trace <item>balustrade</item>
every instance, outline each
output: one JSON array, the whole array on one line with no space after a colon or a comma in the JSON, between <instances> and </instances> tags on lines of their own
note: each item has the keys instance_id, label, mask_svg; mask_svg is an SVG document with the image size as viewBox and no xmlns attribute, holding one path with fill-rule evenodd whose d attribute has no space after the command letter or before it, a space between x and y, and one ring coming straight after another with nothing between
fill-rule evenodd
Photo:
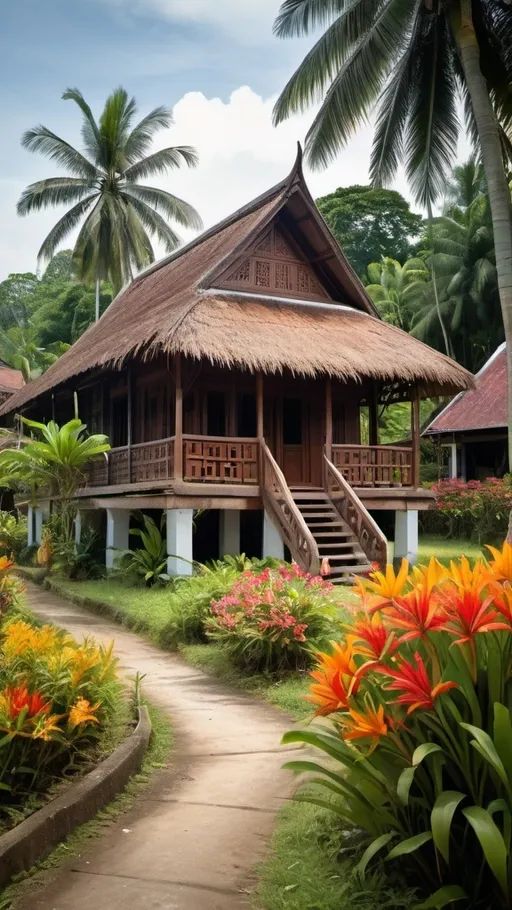
<instances>
[{"instance_id":1,"label":"balustrade","mask_svg":"<svg viewBox=\"0 0 512 910\"><path fill-rule=\"evenodd\" d=\"M259 477L258 464L258 440L253 438L231 437L224 437L214 438L206 436L184 435L183 440L183 476L185 481L192 481L241 484L245 483L258 484Z\"/></svg>"},{"instance_id":2,"label":"balustrade","mask_svg":"<svg viewBox=\"0 0 512 910\"><path fill-rule=\"evenodd\" d=\"M349 445L332 445L332 463L352 487L413 487L412 447Z\"/></svg>"}]
</instances>

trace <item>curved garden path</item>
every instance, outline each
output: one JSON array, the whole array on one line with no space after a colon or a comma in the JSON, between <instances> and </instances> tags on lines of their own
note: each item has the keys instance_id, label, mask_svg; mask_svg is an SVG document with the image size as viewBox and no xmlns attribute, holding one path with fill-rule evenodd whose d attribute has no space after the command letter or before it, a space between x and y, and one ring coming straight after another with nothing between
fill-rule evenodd
<instances>
[{"instance_id":1,"label":"curved garden path","mask_svg":"<svg viewBox=\"0 0 512 910\"><path fill-rule=\"evenodd\" d=\"M19 910L192 910L232 910L247 907L254 867L261 859L273 827L275 811L293 792L293 778L280 769L288 751L279 747L281 735L291 725L284 714L245 695L237 693L173 655L165 653L137 635L33 585L27 584L27 605L37 615L66 628L78 638L91 633L103 644L115 639L115 649L125 675L145 674L143 688L149 699L167 711L172 719L175 737L171 768L156 774L149 788L137 799L136 804L83 852L63 867L51 883L19 904Z\"/></svg>"}]
</instances>

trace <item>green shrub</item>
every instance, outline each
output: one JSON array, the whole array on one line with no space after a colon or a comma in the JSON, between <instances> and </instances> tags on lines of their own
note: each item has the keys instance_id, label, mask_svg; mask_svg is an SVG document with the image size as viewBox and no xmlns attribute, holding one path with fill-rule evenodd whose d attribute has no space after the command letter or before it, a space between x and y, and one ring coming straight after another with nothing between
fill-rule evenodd
<instances>
[{"instance_id":1,"label":"green shrub","mask_svg":"<svg viewBox=\"0 0 512 910\"><path fill-rule=\"evenodd\" d=\"M436 498L435 507L421 514L422 527L425 533L443 534L447 537L472 539L478 542L502 540L507 530L509 514L512 507L512 487L511 478L508 474L504 479L490 478L484 481L471 480L467 482L455 479L440 482L431 486Z\"/></svg>"},{"instance_id":2,"label":"green shrub","mask_svg":"<svg viewBox=\"0 0 512 910\"><path fill-rule=\"evenodd\" d=\"M16 517L12 513L5 511L0 511L0 556L13 557L15 562L20 563L22 556L27 547L27 518L18 513Z\"/></svg>"},{"instance_id":3,"label":"green shrub","mask_svg":"<svg viewBox=\"0 0 512 910\"><path fill-rule=\"evenodd\" d=\"M301 571L297 565L282 565L277 569L266 569L259 573L244 571L224 597L212 603L207 630L209 636L224 645L232 661L247 670L271 672L303 668L310 664L313 650L323 646L334 633L336 612L333 586L319 577L313 577Z\"/></svg>"},{"instance_id":4,"label":"green shrub","mask_svg":"<svg viewBox=\"0 0 512 910\"><path fill-rule=\"evenodd\" d=\"M214 567L200 566L198 575L176 579L173 584L174 590L169 599L170 617L159 636L163 647L174 648L180 643L199 643L207 641L206 624L210 617L210 608L212 601L219 600L231 589L240 572L234 565L219 561Z\"/></svg>"},{"instance_id":5,"label":"green shrub","mask_svg":"<svg viewBox=\"0 0 512 910\"><path fill-rule=\"evenodd\" d=\"M144 529L132 529L131 534L140 537L143 547L130 550L120 551L118 558L119 571L126 574L134 580L144 584L149 587L156 584L167 584L171 579L167 571L167 545L161 531L150 516L143 515Z\"/></svg>"}]
</instances>

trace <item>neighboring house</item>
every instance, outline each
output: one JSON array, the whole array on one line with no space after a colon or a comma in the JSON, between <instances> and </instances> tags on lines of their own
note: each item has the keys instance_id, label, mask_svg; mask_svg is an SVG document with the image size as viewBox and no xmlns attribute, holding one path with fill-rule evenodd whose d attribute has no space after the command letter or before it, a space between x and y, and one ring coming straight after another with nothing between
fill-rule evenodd
<instances>
[{"instance_id":1,"label":"neighboring house","mask_svg":"<svg viewBox=\"0 0 512 910\"><path fill-rule=\"evenodd\" d=\"M193 550L194 510L203 510L194 541L202 535L201 557L243 551L283 557L285 546L303 569L316 572L327 556L334 580L367 570L372 560L386 560L386 539L367 510L393 510L396 514L396 553L415 557L418 510L429 507L432 494L419 488L419 400L423 396L448 395L473 387L472 376L456 363L382 320L320 215L303 179L300 153L289 177L184 247L146 270L114 301L102 317L43 376L16 394L0 413L19 411L40 419L69 420L77 392L80 415L92 431L108 433L113 450L90 465L87 484L79 493L81 515L92 510L106 516L107 564L112 565L115 549L128 546L130 511L159 509L165 511L170 572L190 573ZM412 445L378 446L378 410L388 402L411 401ZM360 409L369 409L370 445L361 445Z\"/></svg>"},{"instance_id":2,"label":"neighboring house","mask_svg":"<svg viewBox=\"0 0 512 910\"><path fill-rule=\"evenodd\" d=\"M441 446L449 449L448 477L466 480L481 480L491 476L500 477L509 470L508 459L508 386L506 348L503 342L475 376L476 388L461 392L444 408L424 431L423 435L431 438Z\"/></svg>"},{"instance_id":3,"label":"neighboring house","mask_svg":"<svg viewBox=\"0 0 512 910\"><path fill-rule=\"evenodd\" d=\"M0 405L3 405L13 393L23 388L25 383L21 371L13 369L0 359Z\"/></svg>"}]
</instances>

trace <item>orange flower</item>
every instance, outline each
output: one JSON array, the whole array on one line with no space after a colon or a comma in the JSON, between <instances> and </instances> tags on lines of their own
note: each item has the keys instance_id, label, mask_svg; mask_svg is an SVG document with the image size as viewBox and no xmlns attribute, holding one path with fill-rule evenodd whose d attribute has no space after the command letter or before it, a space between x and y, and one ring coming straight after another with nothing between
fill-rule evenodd
<instances>
[{"instance_id":1,"label":"orange flower","mask_svg":"<svg viewBox=\"0 0 512 910\"><path fill-rule=\"evenodd\" d=\"M98 702L93 706L91 706L89 700L79 697L75 705L69 710L69 725L73 727L88 723L99 723L98 718L94 715L100 706Z\"/></svg>"},{"instance_id":2,"label":"orange flower","mask_svg":"<svg viewBox=\"0 0 512 910\"><path fill-rule=\"evenodd\" d=\"M450 634L458 637L454 643L458 645L470 643L474 651L474 638L476 634L492 631L511 631L511 625L498 619L499 611L490 607L493 603L493 595L491 594L482 601L480 595L485 584L481 584L479 589L474 587L470 590L465 590L461 588L443 595L443 607L445 618L442 628Z\"/></svg>"},{"instance_id":3,"label":"orange flower","mask_svg":"<svg viewBox=\"0 0 512 910\"><path fill-rule=\"evenodd\" d=\"M62 715L49 715L41 718L36 725L31 735L35 739L41 739L44 741L49 741L56 738L49 735L52 733L56 733L61 734L62 732L57 722L64 716Z\"/></svg>"},{"instance_id":4,"label":"orange flower","mask_svg":"<svg viewBox=\"0 0 512 910\"><path fill-rule=\"evenodd\" d=\"M8 571L13 565L13 561L6 556L2 556L0 559L0 574Z\"/></svg>"},{"instance_id":5,"label":"orange flower","mask_svg":"<svg viewBox=\"0 0 512 910\"><path fill-rule=\"evenodd\" d=\"M400 645L395 639L395 633L386 630L379 613L370 616L363 615L352 625L345 627L353 636L355 642L354 653L367 657L371 661L380 660L384 652L391 656Z\"/></svg>"},{"instance_id":6,"label":"orange flower","mask_svg":"<svg viewBox=\"0 0 512 910\"><path fill-rule=\"evenodd\" d=\"M503 580L512 581L512 545L505 541L501 551L489 545L486 547L491 553L494 558L489 564L489 569L495 580Z\"/></svg>"},{"instance_id":7,"label":"orange flower","mask_svg":"<svg viewBox=\"0 0 512 910\"><path fill-rule=\"evenodd\" d=\"M475 560L473 568L466 556L462 555L458 564L452 560L450 563L450 570L446 575L447 579L453 582L459 589L470 590L479 590L489 581L489 568L481 559Z\"/></svg>"},{"instance_id":8,"label":"orange flower","mask_svg":"<svg viewBox=\"0 0 512 910\"><path fill-rule=\"evenodd\" d=\"M364 587L379 598L379 602L375 604L371 607L372 612L377 609L385 603L389 603L396 597L402 594L408 582L408 577L409 565L406 559L402 559L400 570L396 574L391 564L387 565L385 573L380 571L371 574L371 581L365 580L362 583Z\"/></svg>"},{"instance_id":9,"label":"orange flower","mask_svg":"<svg viewBox=\"0 0 512 910\"><path fill-rule=\"evenodd\" d=\"M427 588L419 586L404 596L395 598L392 605L386 609L386 618L399 628L406 630L406 634L401 637L401 641L406 641L424 637L430 631L435 631L443 628L444 617L440 609L439 596L428 592Z\"/></svg>"},{"instance_id":10,"label":"orange flower","mask_svg":"<svg viewBox=\"0 0 512 910\"><path fill-rule=\"evenodd\" d=\"M356 676L357 668L354 659L353 636L347 636L346 644L332 642L332 654L322 653L317 654L318 667L309 674L317 682L310 687L310 694L304 698L317 706L316 715L326 715L347 707L349 694L357 692L358 684Z\"/></svg>"},{"instance_id":11,"label":"orange flower","mask_svg":"<svg viewBox=\"0 0 512 910\"><path fill-rule=\"evenodd\" d=\"M51 706L51 702L46 702L41 694L37 691L30 695L25 684L14 687L7 687L3 693L3 700L8 716L12 719L16 719L24 710L28 719L42 713L48 714Z\"/></svg>"},{"instance_id":12,"label":"orange flower","mask_svg":"<svg viewBox=\"0 0 512 910\"><path fill-rule=\"evenodd\" d=\"M331 569L329 560L326 556L322 560L320 570L320 575L323 577L329 576L331 573Z\"/></svg>"},{"instance_id":13,"label":"orange flower","mask_svg":"<svg viewBox=\"0 0 512 910\"><path fill-rule=\"evenodd\" d=\"M436 699L442 694L458 685L451 681L440 683L433 687L420 654L416 651L415 655L416 667L411 663L405 660L399 662L396 669L382 665L380 671L395 681L385 686L385 690L394 690L403 692L396 700L396 704L409 705L407 713L409 714L418 709L432 710Z\"/></svg>"},{"instance_id":14,"label":"orange flower","mask_svg":"<svg viewBox=\"0 0 512 910\"><path fill-rule=\"evenodd\" d=\"M512 622L512 587L509 582L505 582L503 585L496 582L492 582L489 586L489 591L492 596L492 601L493 605L504 618L510 622Z\"/></svg>"},{"instance_id":15,"label":"orange flower","mask_svg":"<svg viewBox=\"0 0 512 910\"><path fill-rule=\"evenodd\" d=\"M420 586L425 589L428 594L447 576L448 570L433 556L427 565L413 566L410 578L411 583Z\"/></svg>"},{"instance_id":16,"label":"orange flower","mask_svg":"<svg viewBox=\"0 0 512 910\"><path fill-rule=\"evenodd\" d=\"M341 718L341 723L343 727L343 738L348 741L370 738L372 742L369 755L375 749L381 736L387 735L388 731L388 726L385 720L384 709L382 705L377 709L370 703L365 712L359 712L351 708L349 709L349 713Z\"/></svg>"}]
</instances>

